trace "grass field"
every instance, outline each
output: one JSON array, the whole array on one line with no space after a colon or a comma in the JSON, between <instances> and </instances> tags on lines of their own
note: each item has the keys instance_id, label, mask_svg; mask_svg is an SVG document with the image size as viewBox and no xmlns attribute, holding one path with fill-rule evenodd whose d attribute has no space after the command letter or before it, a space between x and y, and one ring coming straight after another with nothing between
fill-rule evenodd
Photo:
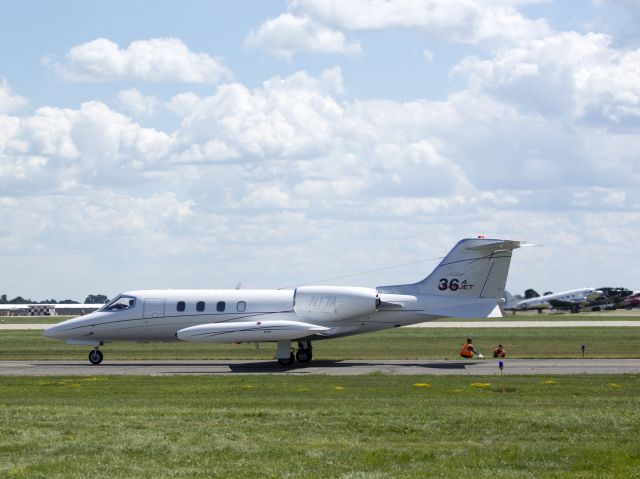
<instances>
[{"instance_id":1,"label":"grass field","mask_svg":"<svg viewBox=\"0 0 640 479\"><path fill-rule=\"evenodd\" d=\"M529 478L640 477L640 377L632 376L507 377L504 394L494 378L373 375L350 377L194 377L2 378L0 385L0 478L224 477L332 477L357 478L418 477Z\"/></svg>"},{"instance_id":2,"label":"grass field","mask_svg":"<svg viewBox=\"0 0 640 479\"><path fill-rule=\"evenodd\" d=\"M0 317L0 324L53 324L72 318L72 316L8 316Z\"/></svg>"},{"instance_id":3,"label":"grass field","mask_svg":"<svg viewBox=\"0 0 640 479\"><path fill-rule=\"evenodd\" d=\"M346 359L457 359L460 346L468 335L474 337L474 343L479 350L487 355L499 343L503 343L510 358L581 358L581 344L587 345L586 358L640 358L640 350L637 345L640 332L640 327L604 328L593 327L581 328L452 329L401 328L363 335L314 342L314 358L335 360ZM273 359L275 345L263 342L259 350L248 344L233 345L203 344L177 342L171 343L144 343L117 342L106 344L103 348L105 360L124 359ZM0 360L26 360L85 359L90 348L66 345L63 341L44 338L40 331L0 331Z\"/></svg>"}]
</instances>

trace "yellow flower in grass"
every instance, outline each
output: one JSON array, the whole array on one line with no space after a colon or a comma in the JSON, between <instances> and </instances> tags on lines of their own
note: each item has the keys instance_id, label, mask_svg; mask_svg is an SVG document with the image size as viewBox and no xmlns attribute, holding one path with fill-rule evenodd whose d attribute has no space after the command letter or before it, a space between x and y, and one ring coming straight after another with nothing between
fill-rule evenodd
<instances>
[{"instance_id":1,"label":"yellow flower in grass","mask_svg":"<svg viewBox=\"0 0 640 479\"><path fill-rule=\"evenodd\" d=\"M614 383L611 383L607 386L611 389L618 389L622 388L622 385Z\"/></svg>"},{"instance_id":2,"label":"yellow flower in grass","mask_svg":"<svg viewBox=\"0 0 640 479\"><path fill-rule=\"evenodd\" d=\"M471 387L480 388L489 388L491 385L491 383L471 383Z\"/></svg>"},{"instance_id":3,"label":"yellow flower in grass","mask_svg":"<svg viewBox=\"0 0 640 479\"><path fill-rule=\"evenodd\" d=\"M415 383L414 386L420 388L426 388L431 387L431 385L427 383Z\"/></svg>"},{"instance_id":4,"label":"yellow flower in grass","mask_svg":"<svg viewBox=\"0 0 640 479\"><path fill-rule=\"evenodd\" d=\"M544 380L543 379L542 384L548 385L552 385L557 383L556 382L555 380L548 379L550 380Z\"/></svg>"},{"instance_id":5,"label":"yellow flower in grass","mask_svg":"<svg viewBox=\"0 0 640 479\"><path fill-rule=\"evenodd\" d=\"M251 390L255 389L255 386L250 384L246 384L248 385L243 385L242 388L246 390Z\"/></svg>"},{"instance_id":6,"label":"yellow flower in grass","mask_svg":"<svg viewBox=\"0 0 640 479\"><path fill-rule=\"evenodd\" d=\"M337 391L343 391L344 389L344 387L340 386L336 386L334 389Z\"/></svg>"}]
</instances>

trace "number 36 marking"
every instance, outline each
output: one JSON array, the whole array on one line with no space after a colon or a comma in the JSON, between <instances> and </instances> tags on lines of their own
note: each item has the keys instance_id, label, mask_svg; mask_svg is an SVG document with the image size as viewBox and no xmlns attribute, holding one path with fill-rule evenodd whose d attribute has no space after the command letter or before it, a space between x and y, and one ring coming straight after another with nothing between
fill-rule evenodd
<instances>
[{"instance_id":1,"label":"number 36 marking","mask_svg":"<svg viewBox=\"0 0 640 479\"><path fill-rule=\"evenodd\" d=\"M474 286L469 284L464 280L461 284L459 279L455 278L450 280L445 279L447 278L443 278L439 280L438 289L442 291L448 290L452 291L456 291L460 289L467 290L465 289L470 289Z\"/></svg>"}]
</instances>

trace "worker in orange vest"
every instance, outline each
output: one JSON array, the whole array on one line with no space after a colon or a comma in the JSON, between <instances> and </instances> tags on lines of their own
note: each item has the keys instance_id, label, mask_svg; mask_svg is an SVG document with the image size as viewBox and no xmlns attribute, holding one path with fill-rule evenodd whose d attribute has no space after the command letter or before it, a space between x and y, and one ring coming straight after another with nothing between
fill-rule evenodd
<instances>
[{"instance_id":1,"label":"worker in orange vest","mask_svg":"<svg viewBox=\"0 0 640 479\"><path fill-rule=\"evenodd\" d=\"M499 344L497 348L493 350L493 357L496 358L505 358L506 354L506 352L502 344Z\"/></svg>"},{"instance_id":2,"label":"worker in orange vest","mask_svg":"<svg viewBox=\"0 0 640 479\"><path fill-rule=\"evenodd\" d=\"M460 356L464 358L473 358L474 353L478 355L479 357L483 357L481 353L480 353L473 347L472 342L472 338L468 337L465 344L463 344L460 350Z\"/></svg>"}]
</instances>

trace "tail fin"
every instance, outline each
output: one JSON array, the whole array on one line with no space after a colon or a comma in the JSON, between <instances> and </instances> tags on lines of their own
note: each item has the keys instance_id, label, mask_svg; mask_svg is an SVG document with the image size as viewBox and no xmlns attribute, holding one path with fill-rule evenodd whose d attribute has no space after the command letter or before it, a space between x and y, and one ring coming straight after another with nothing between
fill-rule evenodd
<instances>
[{"instance_id":1,"label":"tail fin","mask_svg":"<svg viewBox=\"0 0 640 479\"><path fill-rule=\"evenodd\" d=\"M382 286L376 289L382 293L390 293L420 295L436 295L463 299L482 298L503 299L504 291L513 250L521 246L521 241L494 239L477 238L475 239L464 239L457 243L431 274L418 283L402 285Z\"/></svg>"},{"instance_id":2,"label":"tail fin","mask_svg":"<svg viewBox=\"0 0 640 479\"><path fill-rule=\"evenodd\" d=\"M533 289L529 289L525 290L525 299L530 299L540 297L539 293L538 293Z\"/></svg>"}]
</instances>

